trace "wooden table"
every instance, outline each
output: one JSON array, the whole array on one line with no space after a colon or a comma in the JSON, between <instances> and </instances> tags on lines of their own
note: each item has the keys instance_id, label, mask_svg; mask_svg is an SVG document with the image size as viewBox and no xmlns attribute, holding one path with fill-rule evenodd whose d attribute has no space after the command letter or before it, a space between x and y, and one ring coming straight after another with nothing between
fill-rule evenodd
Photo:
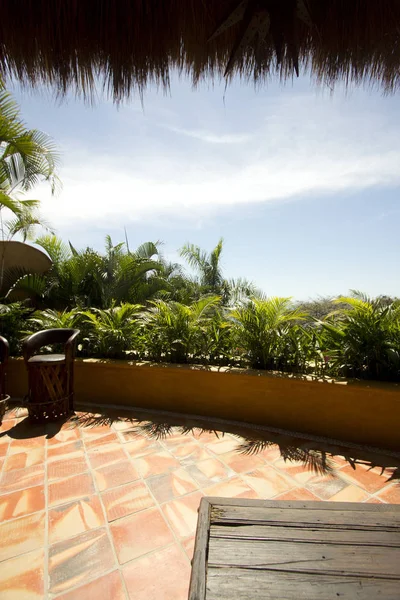
<instances>
[{"instance_id":1,"label":"wooden table","mask_svg":"<svg viewBox=\"0 0 400 600\"><path fill-rule=\"evenodd\" d=\"M378 600L400 600L400 505L321 502L293 502L214 498L203 498L200 506L189 596L189 600L301 600Z\"/></svg>"}]
</instances>

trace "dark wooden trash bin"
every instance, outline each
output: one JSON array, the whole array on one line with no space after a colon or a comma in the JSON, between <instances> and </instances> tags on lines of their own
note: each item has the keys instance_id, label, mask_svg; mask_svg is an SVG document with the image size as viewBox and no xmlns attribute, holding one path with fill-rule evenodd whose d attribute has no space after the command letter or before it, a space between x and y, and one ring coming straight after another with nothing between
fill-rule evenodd
<instances>
[{"instance_id":1,"label":"dark wooden trash bin","mask_svg":"<svg viewBox=\"0 0 400 600\"><path fill-rule=\"evenodd\" d=\"M76 346L76 339L80 332L76 329L50 329L33 334L25 339L23 345L23 354L28 373L28 412L31 420L40 423L54 421L68 416L73 410L74 378L74 362ZM64 348L64 354L36 354L42 347L60 345Z\"/></svg>"},{"instance_id":2,"label":"dark wooden trash bin","mask_svg":"<svg viewBox=\"0 0 400 600\"><path fill-rule=\"evenodd\" d=\"M9 346L8 342L4 337L0 336L0 426L4 416L7 409L7 405L9 397L6 393L6 372L9 354Z\"/></svg>"}]
</instances>

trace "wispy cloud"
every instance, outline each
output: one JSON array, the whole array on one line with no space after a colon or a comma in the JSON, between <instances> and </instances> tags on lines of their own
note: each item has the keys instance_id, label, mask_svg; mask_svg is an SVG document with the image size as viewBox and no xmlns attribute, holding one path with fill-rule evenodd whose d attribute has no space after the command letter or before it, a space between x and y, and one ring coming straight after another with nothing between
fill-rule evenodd
<instances>
[{"instance_id":1,"label":"wispy cloud","mask_svg":"<svg viewBox=\"0 0 400 600\"><path fill-rule=\"evenodd\" d=\"M242 144L250 141L254 137L249 134L237 134L233 133L229 134L221 134L204 130L193 130L170 126L163 126L167 129L172 132L186 136L206 143L215 144Z\"/></svg>"},{"instance_id":2,"label":"wispy cloud","mask_svg":"<svg viewBox=\"0 0 400 600\"><path fill-rule=\"evenodd\" d=\"M59 199L50 199L46 191L42 192L44 214L60 229L64 225L86 223L93 227L117 226L132 221L162 219L197 220L244 204L274 202L305 197L356 191L375 186L394 186L400 184L400 150L398 146L400 126L386 123L385 117L371 106L343 101L332 101L310 95L281 100L277 97L266 106L259 102L246 108L254 113L248 133L219 133L220 129L188 129L166 122L165 127L171 131L183 135L158 137L159 125L156 119L140 125L140 136L126 148L113 144L111 131L109 145L100 151L81 143L78 150L64 154L64 168L62 174L65 189ZM243 110L239 107L229 116L231 131L235 131L234 124L241 116ZM194 145L184 141L187 137L207 143ZM185 122L191 118L190 110L186 107ZM193 123L197 117L193 111Z\"/></svg>"}]
</instances>

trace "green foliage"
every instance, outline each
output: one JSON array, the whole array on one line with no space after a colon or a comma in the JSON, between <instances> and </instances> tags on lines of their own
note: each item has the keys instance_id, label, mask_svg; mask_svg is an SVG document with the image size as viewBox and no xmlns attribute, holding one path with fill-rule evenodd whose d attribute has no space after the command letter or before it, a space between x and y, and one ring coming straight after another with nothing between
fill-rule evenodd
<instances>
[{"instance_id":1,"label":"green foliage","mask_svg":"<svg viewBox=\"0 0 400 600\"><path fill-rule=\"evenodd\" d=\"M16 190L29 191L42 180L48 180L53 192L60 183L56 173L59 157L54 143L49 136L39 130L28 130L20 115L19 107L10 94L0 84L0 189L4 196L0 197L0 206L6 202L5 195L12 199L11 193ZM6 207L13 211L11 206Z\"/></svg>"},{"instance_id":2,"label":"green foliage","mask_svg":"<svg viewBox=\"0 0 400 600\"><path fill-rule=\"evenodd\" d=\"M222 239L210 254L189 243L181 250L181 254L197 272L197 276L188 276L180 264L170 262L162 255L160 242L147 242L131 251L128 241L116 244L107 235L103 254L90 248L80 250L52 235L44 235L36 241L52 259L52 267L46 275L19 274L12 290L30 292L30 308L22 304L4 304L0 311L1 332L10 338L13 353L19 353L21 337L27 332L52 327L77 327L82 330L80 351L83 355L122 358L128 357L177 363L197 363L215 365L230 365L308 374L319 377L338 376L400 381L400 301L386 296L371 299L357 292L348 297L320 298L314 301L293 303L290 298L265 297L244 279L227 280L221 270Z\"/></svg>"},{"instance_id":3,"label":"green foliage","mask_svg":"<svg viewBox=\"0 0 400 600\"><path fill-rule=\"evenodd\" d=\"M231 317L233 321L238 345L246 352L252 367L260 369L276 369L288 365L288 356L292 358L293 362L296 362L296 348L297 338L300 332L299 322L305 319L306 314L300 310L292 307L290 298L273 297L265 299L252 299L231 311Z\"/></svg>"},{"instance_id":4,"label":"green foliage","mask_svg":"<svg viewBox=\"0 0 400 600\"><path fill-rule=\"evenodd\" d=\"M343 306L320 324L324 332L324 344L334 370L341 374L348 376L377 379L398 379L400 372L400 302L381 298L371 299L356 291L352 297L340 297L335 302Z\"/></svg>"},{"instance_id":5,"label":"green foliage","mask_svg":"<svg viewBox=\"0 0 400 600\"><path fill-rule=\"evenodd\" d=\"M19 355L21 351L21 343L24 336L25 338L25 320L31 311L21 303L15 302L16 303L4 304L0 304L0 334L7 339L10 345L10 353L13 355Z\"/></svg>"},{"instance_id":6,"label":"green foliage","mask_svg":"<svg viewBox=\"0 0 400 600\"><path fill-rule=\"evenodd\" d=\"M215 315L220 302L220 296L206 296L188 306L173 301L167 302L160 300L152 302L150 308L143 315L143 321L146 327L146 335L148 351L152 359L163 360L175 363L186 363L193 360L201 355L201 351L204 347L211 320Z\"/></svg>"},{"instance_id":7,"label":"green foliage","mask_svg":"<svg viewBox=\"0 0 400 600\"><path fill-rule=\"evenodd\" d=\"M31 318L28 319L27 324L30 329L29 333L42 330L56 328L80 328L82 321L82 314L77 308L70 311L57 311L50 309L42 311L36 311Z\"/></svg>"},{"instance_id":8,"label":"green foliage","mask_svg":"<svg viewBox=\"0 0 400 600\"><path fill-rule=\"evenodd\" d=\"M83 338L87 346L87 351L91 354L97 356L113 358L126 358L127 352L139 354L142 349L142 330L139 318L142 306L125 303L119 306L113 306L105 310L99 309L94 309L82 313L82 319L87 331L87 337Z\"/></svg>"},{"instance_id":9,"label":"green foliage","mask_svg":"<svg viewBox=\"0 0 400 600\"><path fill-rule=\"evenodd\" d=\"M233 305L244 298L253 296L259 293L255 286L251 283L242 278L236 280L232 279L228 280L224 278L221 263L221 259L223 248L223 239L221 238L213 250L209 254L198 246L191 244L187 244L182 247L180 251L180 256L186 260L189 266L197 272L197 281L202 295L210 293L220 295L224 305Z\"/></svg>"}]
</instances>

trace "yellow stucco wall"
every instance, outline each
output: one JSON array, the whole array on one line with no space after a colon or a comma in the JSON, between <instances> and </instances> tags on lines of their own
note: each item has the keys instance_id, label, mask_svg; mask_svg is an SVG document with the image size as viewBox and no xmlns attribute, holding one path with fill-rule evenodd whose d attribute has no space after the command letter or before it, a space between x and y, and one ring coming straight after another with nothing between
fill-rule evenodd
<instances>
[{"instance_id":1,"label":"yellow stucco wall","mask_svg":"<svg viewBox=\"0 0 400 600\"><path fill-rule=\"evenodd\" d=\"M75 396L77 401L88 403L125 405L230 419L318 435L400 451L400 386L387 384L348 383L344 384L310 381L298 378L237 370L228 372L185 366L138 364L125 362L88 359L75 361ZM23 397L28 389L24 365L22 359L12 359L9 366L8 391L14 397Z\"/></svg>"}]
</instances>

